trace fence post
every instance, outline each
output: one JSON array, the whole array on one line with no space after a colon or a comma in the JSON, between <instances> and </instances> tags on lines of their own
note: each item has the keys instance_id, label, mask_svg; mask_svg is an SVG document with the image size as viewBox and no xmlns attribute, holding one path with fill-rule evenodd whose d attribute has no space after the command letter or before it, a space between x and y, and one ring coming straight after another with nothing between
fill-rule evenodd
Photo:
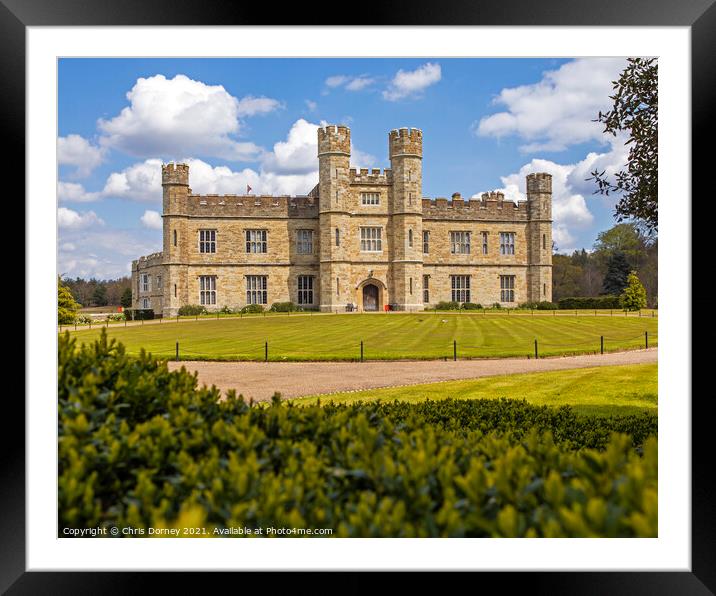
<instances>
[{"instance_id":1,"label":"fence post","mask_svg":"<svg viewBox=\"0 0 716 596\"><path fill-rule=\"evenodd\" d=\"M144 318L142 317L141 321L141 325L145 324L144 323Z\"/></svg>"},{"instance_id":2,"label":"fence post","mask_svg":"<svg viewBox=\"0 0 716 596\"><path fill-rule=\"evenodd\" d=\"M89 324L89 328L91 331L92 321L90 317Z\"/></svg>"},{"instance_id":3,"label":"fence post","mask_svg":"<svg viewBox=\"0 0 716 596\"><path fill-rule=\"evenodd\" d=\"M455 362L457 359L457 353L456 340L454 340L453 345L454 350L453 348L454 355L453 353L454 359Z\"/></svg>"},{"instance_id":4,"label":"fence post","mask_svg":"<svg viewBox=\"0 0 716 596\"><path fill-rule=\"evenodd\" d=\"M266 340L265 345L265 362L268 362L268 343Z\"/></svg>"},{"instance_id":5,"label":"fence post","mask_svg":"<svg viewBox=\"0 0 716 596\"><path fill-rule=\"evenodd\" d=\"M600 352L603 356L604 352L604 336L600 336Z\"/></svg>"},{"instance_id":6,"label":"fence post","mask_svg":"<svg viewBox=\"0 0 716 596\"><path fill-rule=\"evenodd\" d=\"M645 331L645 349L648 349L648 331Z\"/></svg>"},{"instance_id":7,"label":"fence post","mask_svg":"<svg viewBox=\"0 0 716 596\"><path fill-rule=\"evenodd\" d=\"M610 316L613 316L613 310L610 310Z\"/></svg>"},{"instance_id":8,"label":"fence post","mask_svg":"<svg viewBox=\"0 0 716 596\"><path fill-rule=\"evenodd\" d=\"M179 361L179 343L180 342L176 341L176 361Z\"/></svg>"},{"instance_id":9,"label":"fence post","mask_svg":"<svg viewBox=\"0 0 716 596\"><path fill-rule=\"evenodd\" d=\"M361 340L360 345L360 361L363 362L364 360L364 345L363 340Z\"/></svg>"},{"instance_id":10,"label":"fence post","mask_svg":"<svg viewBox=\"0 0 716 596\"><path fill-rule=\"evenodd\" d=\"M77 329L77 323L75 319L74 328L76 332ZM126 318L125 320L125 327L126 325Z\"/></svg>"},{"instance_id":11,"label":"fence post","mask_svg":"<svg viewBox=\"0 0 716 596\"><path fill-rule=\"evenodd\" d=\"M535 337L534 344L534 349L535 359L537 359L539 358L538 351L538 341Z\"/></svg>"}]
</instances>

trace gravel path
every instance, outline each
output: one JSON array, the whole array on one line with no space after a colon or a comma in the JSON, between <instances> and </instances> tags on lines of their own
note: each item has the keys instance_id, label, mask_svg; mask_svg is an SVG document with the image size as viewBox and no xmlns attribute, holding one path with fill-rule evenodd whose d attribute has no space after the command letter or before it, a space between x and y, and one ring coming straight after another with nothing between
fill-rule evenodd
<instances>
[{"instance_id":1,"label":"gravel path","mask_svg":"<svg viewBox=\"0 0 716 596\"><path fill-rule=\"evenodd\" d=\"M197 371L200 384L215 385L223 391L233 388L247 399L269 400L276 390L285 398L387 387L410 385L520 373L539 372L602 366L650 363L657 362L657 347L643 350L609 353L602 355L587 355L547 358L537 360L521 358L488 359L457 361L377 361L360 363L334 362L287 363L277 362L204 362L200 361L168 362L170 370L176 370L184 366L190 371Z\"/></svg>"}]
</instances>

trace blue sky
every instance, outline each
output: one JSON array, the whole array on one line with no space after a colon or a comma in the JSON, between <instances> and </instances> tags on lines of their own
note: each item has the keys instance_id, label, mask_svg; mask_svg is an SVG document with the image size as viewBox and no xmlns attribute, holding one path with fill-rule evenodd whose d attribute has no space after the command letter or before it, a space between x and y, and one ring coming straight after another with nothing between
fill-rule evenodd
<instances>
[{"instance_id":1,"label":"blue sky","mask_svg":"<svg viewBox=\"0 0 716 596\"><path fill-rule=\"evenodd\" d=\"M161 249L161 161L189 161L191 188L198 193L243 193L249 183L257 194L305 194L317 183L316 127L324 123L346 123L352 131L352 164L359 167L387 167L387 131L404 126L421 127L424 136L423 195L430 198L460 192L465 197L501 188L509 199L524 199L524 176L531 171L548 171L554 175L554 237L560 252L591 247L598 232L613 225L613 199L593 194L594 183L585 180L595 167L614 172L626 161L624 139L604 136L600 125L592 121L600 109L608 110L611 82L618 77L625 59L421 59L62 59L59 63L58 116L58 183L59 271L70 276L112 278L128 274L132 258Z\"/></svg>"}]
</instances>

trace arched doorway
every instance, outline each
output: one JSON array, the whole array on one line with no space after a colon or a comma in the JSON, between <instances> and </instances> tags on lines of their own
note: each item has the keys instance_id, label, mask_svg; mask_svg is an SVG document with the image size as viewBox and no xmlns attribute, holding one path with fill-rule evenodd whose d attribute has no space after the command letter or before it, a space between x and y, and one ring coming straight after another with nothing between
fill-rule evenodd
<instances>
[{"instance_id":1,"label":"arched doorway","mask_svg":"<svg viewBox=\"0 0 716 596\"><path fill-rule=\"evenodd\" d=\"M378 303L379 295L379 289L376 285L368 283L363 288L363 311L377 311L379 307Z\"/></svg>"}]
</instances>

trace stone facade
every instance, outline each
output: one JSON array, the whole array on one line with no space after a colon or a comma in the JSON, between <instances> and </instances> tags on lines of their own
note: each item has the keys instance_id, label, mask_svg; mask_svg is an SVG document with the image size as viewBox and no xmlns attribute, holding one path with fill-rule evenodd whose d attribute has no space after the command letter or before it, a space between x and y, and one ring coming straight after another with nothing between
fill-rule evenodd
<instances>
[{"instance_id":1,"label":"stone facade","mask_svg":"<svg viewBox=\"0 0 716 596\"><path fill-rule=\"evenodd\" d=\"M422 197L422 130L402 128L388 133L390 170L350 168L350 130L343 126L327 126L318 130L319 183L307 196L195 195L189 186L189 167L183 163L162 165L163 201L163 251L132 262L133 307L154 309L157 315L174 316L182 305L203 303L211 311L227 306L235 310L255 301L268 307L275 302L292 302L324 311L345 311L348 303L362 310L383 310L386 304L400 310L418 311L442 301L459 300L491 305L515 306L521 302L551 301L552 193L550 174L532 173L526 179L527 202L505 201L501 192L484 193L480 199L465 200L456 192L451 199ZM469 284L469 294L455 291ZM469 236L469 253L464 245Z\"/></svg>"}]
</instances>

